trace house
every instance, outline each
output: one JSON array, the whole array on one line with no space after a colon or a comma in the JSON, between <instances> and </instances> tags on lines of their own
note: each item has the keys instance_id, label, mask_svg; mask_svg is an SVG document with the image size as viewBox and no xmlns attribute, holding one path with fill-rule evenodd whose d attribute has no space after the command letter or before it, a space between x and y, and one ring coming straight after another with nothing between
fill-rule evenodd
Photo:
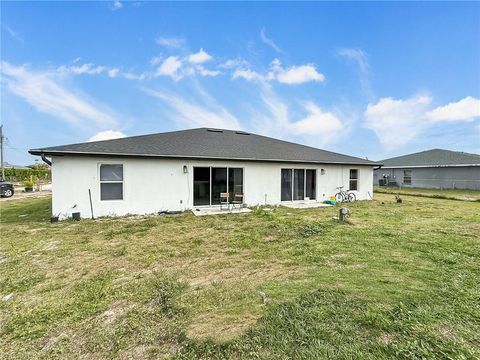
<instances>
[{"instance_id":1,"label":"house","mask_svg":"<svg viewBox=\"0 0 480 360\"><path fill-rule=\"evenodd\" d=\"M242 194L245 205L279 205L285 202L307 201L320 202L336 194L338 185L355 191L357 199L370 199L373 193L373 169L379 163L241 131L201 128L188 130L170 132L93 142L34 149L30 150L30 154L42 156L45 161L50 162L46 157L51 157L52 169L52 214L64 218L71 217L73 212L80 212L80 217L101 216L117 216L129 214L147 214L162 211L180 211L202 207L214 206L220 204L220 193L228 192L231 198L236 194Z\"/></svg>"},{"instance_id":2,"label":"house","mask_svg":"<svg viewBox=\"0 0 480 360\"><path fill-rule=\"evenodd\" d=\"M469 189L480 190L480 155L440 149L434 149L383 160L383 167L374 171L374 184L379 185L392 185L406 187L439 188L451 189L455 188L460 189Z\"/></svg>"}]
</instances>

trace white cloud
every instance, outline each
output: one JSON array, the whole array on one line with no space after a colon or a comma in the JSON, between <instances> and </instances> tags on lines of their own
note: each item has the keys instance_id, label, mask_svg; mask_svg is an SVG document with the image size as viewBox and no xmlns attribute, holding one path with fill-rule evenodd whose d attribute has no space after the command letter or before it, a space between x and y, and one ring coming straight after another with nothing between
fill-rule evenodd
<instances>
[{"instance_id":1,"label":"white cloud","mask_svg":"<svg viewBox=\"0 0 480 360\"><path fill-rule=\"evenodd\" d=\"M55 72L35 72L28 69L24 66L18 66L12 65L6 62L1 62L2 79L10 92L22 98L39 111L45 113L52 115L62 120L70 122L79 125L84 125L87 123L93 123L100 126L111 126L115 125L115 117L112 111L104 106L94 104L93 101L86 99L86 97L75 93L60 82L60 80Z\"/></svg>"},{"instance_id":2,"label":"white cloud","mask_svg":"<svg viewBox=\"0 0 480 360\"><path fill-rule=\"evenodd\" d=\"M57 68L57 71L61 73L70 73L78 75L83 74L97 75L102 73L103 72L108 70L106 67L102 66L95 66L95 65L91 63L81 65L77 66L67 66L63 65Z\"/></svg>"},{"instance_id":3,"label":"white cloud","mask_svg":"<svg viewBox=\"0 0 480 360\"><path fill-rule=\"evenodd\" d=\"M157 56L150 59L150 65L155 66L161 63L163 59L163 56L159 55L161 56Z\"/></svg>"},{"instance_id":4,"label":"white cloud","mask_svg":"<svg viewBox=\"0 0 480 360\"><path fill-rule=\"evenodd\" d=\"M112 69L108 70L108 75L110 78L114 78L117 77L119 73L119 69L117 68L110 68Z\"/></svg>"},{"instance_id":5,"label":"white cloud","mask_svg":"<svg viewBox=\"0 0 480 360\"><path fill-rule=\"evenodd\" d=\"M117 10L123 7L123 3L122 5L121 1L117 0L115 0L112 5L113 10Z\"/></svg>"},{"instance_id":6,"label":"white cloud","mask_svg":"<svg viewBox=\"0 0 480 360\"><path fill-rule=\"evenodd\" d=\"M240 123L237 118L233 115L225 108L219 105L209 96L201 96L208 101L203 104L197 104L177 96L153 90L145 89L144 91L149 95L157 98L161 100L173 111L166 115L183 126L194 127L208 127L232 129L241 129Z\"/></svg>"},{"instance_id":7,"label":"white cloud","mask_svg":"<svg viewBox=\"0 0 480 360\"><path fill-rule=\"evenodd\" d=\"M273 40L267 37L265 28L262 28L260 32L260 37L262 41L262 42L271 47L277 52L279 53L283 53L283 51L277 46Z\"/></svg>"},{"instance_id":8,"label":"white cloud","mask_svg":"<svg viewBox=\"0 0 480 360\"><path fill-rule=\"evenodd\" d=\"M270 70L267 75L263 75L257 72L247 68L237 68L232 75L232 79L242 78L249 81L271 81L275 80L281 83L294 85L309 82L322 82L325 80L325 76L317 71L314 65L310 64L297 66L293 66L289 68L283 68L280 61L278 59L274 59L270 65Z\"/></svg>"},{"instance_id":9,"label":"white cloud","mask_svg":"<svg viewBox=\"0 0 480 360\"><path fill-rule=\"evenodd\" d=\"M290 106L285 99L283 99L276 94L270 84L264 82L260 83L260 97L261 103L252 107L249 117L252 119L257 132L275 137L288 139L294 137L299 137L313 146L324 146L328 144L340 141L345 133L346 134L350 124L340 112L336 111L325 111L313 101L308 101L294 104Z\"/></svg>"},{"instance_id":10,"label":"white cloud","mask_svg":"<svg viewBox=\"0 0 480 360\"><path fill-rule=\"evenodd\" d=\"M220 75L220 71L216 70L211 70L207 69L200 65L196 67L196 71L202 76L207 77L207 76L214 77Z\"/></svg>"},{"instance_id":11,"label":"white cloud","mask_svg":"<svg viewBox=\"0 0 480 360\"><path fill-rule=\"evenodd\" d=\"M315 66L311 64L297 66L293 66L289 68L285 69L282 67L280 61L276 58L271 65L271 71L269 74L269 79L276 79L278 82L286 84L300 84L313 81L316 82L322 82L325 80L325 76L317 71Z\"/></svg>"},{"instance_id":12,"label":"white cloud","mask_svg":"<svg viewBox=\"0 0 480 360\"><path fill-rule=\"evenodd\" d=\"M180 73L179 75L179 70L182 66L182 61L176 56L171 56L164 60L162 64L158 67L155 75L158 76L169 76L175 80L179 80L181 77Z\"/></svg>"},{"instance_id":13,"label":"white cloud","mask_svg":"<svg viewBox=\"0 0 480 360\"><path fill-rule=\"evenodd\" d=\"M480 117L480 99L478 99L468 96L456 102L452 102L444 106L440 106L432 110L427 113L427 118L432 121L470 121L476 118Z\"/></svg>"},{"instance_id":14,"label":"white cloud","mask_svg":"<svg viewBox=\"0 0 480 360\"><path fill-rule=\"evenodd\" d=\"M344 57L350 61L355 63L358 67L359 71L359 76L362 89L365 94L371 99L373 98L373 92L370 84L369 73L369 68L370 68L367 54L363 50L355 48L345 48L338 50L337 55Z\"/></svg>"},{"instance_id":15,"label":"white cloud","mask_svg":"<svg viewBox=\"0 0 480 360\"><path fill-rule=\"evenodd\" d=\"M24 42L23 38L14 30L10 27L4 23L3 22L2 26L9 34L11 37L21 42Z\"/></svg>"},{"instance_id":16,"label":"white cloud","mask_svg":"<svg viewBox=\"0 0 480 360\"><path fill-rule=\"evenodd\" d=\"M289 126L294 135L305 135L312 136L316 135L333 136L335 132L341 131L345 126L337 116L330 112L324 112L322 109L312 102L306 102L304 107L308 114L306 117L298 121L291 123Z\"/></svg>"},{"instance_id":17,"label":"white cloud","mask_svg":"<svg viewBox=\"0 0 480 360\"><path fill-rule=\"evenodd\" d=\"M364 114L365 118L365 127L373 130L383 145L390 150L401 146L407 143L416 137L427 125L426 112L433 99L428 96L421 95L404 100L402 99L382 98L376 104L369 103Z\"/></svg>"},{"instance_id":18,"label":"white cloud","mask_svg":"<svg viewBox=\"0 0 480 360\"><path fill-rule=\"evenodd\" d=\"M88 142L107 140L121 138L123 138L127 136L123 133L119 131L109 130L105 130L107 131L101 131L96 134L90 138L89 137Z\"/></svg>"},{"instance_id":19,"label":"white cloud","mask_svg":"<svg viewBox=\"0 0 480 360\"><path fill-rule=\"evenodd\" d=\"M236 69L232 75L232 79L242 78L249 81L258 80L264 80L264 77L258 73L249 69Z\"/></svg>"},{"instance_id":20,"label":"white cloud","mask_svg":"<svg viewBox=\"0 0 480 360\"><path fill-rule=\"evenodd\" d=\"M176 49L182 49L185 43L185 39L181 38L167 37L160 37L162 36L155 38L156 43L159 45L169 48Z\"/></svg>"},{"instance_id":21,"label":"white cloud","mask_svg":"<svg viewBox=\"0 0 480 360\"><path fill-rule=\"evenodd\" d=\"M200 64L209 61L213 59L214 58L202 49L204 48L201 48L197 53L191 54L188 56L187 60L191 63L196 64Z\"/></svg>"},{"instance_id":22,"label":"white cloud","mask_svg":"<svg viewBox=\"0 0 480 360\"><path fill-rule=\"evenodd\" d=\"M123 77L128 80L143 80L147 77L145 73L137 74L130 72L128 72L123 74Z\"/></svg>"},{"instance_id":23,"label":"white cloud","mask_svg":"<svg viewBox=\"0 0 480 360\"><path fill-rule=\"evenodd\" d=\"M231 69L249 65L248 64L247 61L240 58L235 58L237 59L230 59L219 65L218 66L219 68L226 69Z\"/></svg>"}]
</instances>

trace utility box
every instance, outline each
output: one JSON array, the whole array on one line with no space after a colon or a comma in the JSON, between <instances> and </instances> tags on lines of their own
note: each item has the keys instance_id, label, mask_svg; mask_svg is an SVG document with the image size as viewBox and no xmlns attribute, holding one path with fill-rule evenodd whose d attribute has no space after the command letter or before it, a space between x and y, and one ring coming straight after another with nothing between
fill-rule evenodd
<instances>
[{"instance_id":1,"label":"utility box","mask_svg":"<svg viewBox=\"0 0 480 360\"><path fill-rule=\"evenodd\" d=\"M348 208L340 208L339 211L339 220L341 221L345 221L348 217L350 214L350 212Z\"/></svg>"}]
</instances>

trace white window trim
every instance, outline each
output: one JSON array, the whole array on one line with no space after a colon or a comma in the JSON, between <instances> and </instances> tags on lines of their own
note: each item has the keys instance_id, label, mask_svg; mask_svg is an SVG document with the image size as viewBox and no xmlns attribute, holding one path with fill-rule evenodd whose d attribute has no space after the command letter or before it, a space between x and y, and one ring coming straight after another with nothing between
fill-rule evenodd
<instances>
[{"instance_id":1,"label":"white window trim","mask_svg":"<svg viewBox=\"0 0 480 360\"><path fill-rule=\"evenodd\" d=\"M99 163L98 165L98 169L99 191L99 201L102 202L121 202L125 201L125 167L123 163L119 162L110 162L106 163ZM122 171L123 177L122 181L111 181L113 180L103 181L101 179L101 166L103 165L122 165ZM103 184L107 184L110 183L121 183L122 185L122 199L115 199L103 200L102 198L101 189L101 185Z\"/></svg>"},{"instance_id":2,"label":"white window trim","mask_svg":"<svg viewBox=\"0 0 480 360\"><path fill-rule=\"evenodd\" d=\"M359 185L360 183L359 179L360 177L360 170L357 168L349 168L349 175L348 190L351 191L359 191L360 187ZM357 185L355 190L350 189L350 182L352 181L356 181L356 185ZM351 170L356 170L357 174L357 178L356 179L352 179L351 176Z\"/></svg>"}]
</instances>

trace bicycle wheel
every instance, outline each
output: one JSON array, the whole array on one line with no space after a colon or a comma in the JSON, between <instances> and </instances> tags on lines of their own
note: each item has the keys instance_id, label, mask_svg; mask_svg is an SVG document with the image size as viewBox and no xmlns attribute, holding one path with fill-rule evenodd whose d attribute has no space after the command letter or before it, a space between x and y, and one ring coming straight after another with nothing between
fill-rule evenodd
<instances>
[{"instance_id":1,"label":"bicycle wheel","mask_svg":"<svg viewBox=\"0 0 480 360\"><path fill-rule=\"evenodd\" d=\"M348 196L348 201L350 202L354 202L356 201L356 197L354 193L349 193Z\"/></svg>"},{"instance_id":2,"label":"bicycle wheel","mask_svg":"<svg viewBox=\"0 0 480 360\"><path fill-rule=\"evenodd\" d=\"M335 197L336 201L338 202L342 202L344 201L344 197L342 193L340 192L336 194Z\"/></svg>"}]
</instances>

